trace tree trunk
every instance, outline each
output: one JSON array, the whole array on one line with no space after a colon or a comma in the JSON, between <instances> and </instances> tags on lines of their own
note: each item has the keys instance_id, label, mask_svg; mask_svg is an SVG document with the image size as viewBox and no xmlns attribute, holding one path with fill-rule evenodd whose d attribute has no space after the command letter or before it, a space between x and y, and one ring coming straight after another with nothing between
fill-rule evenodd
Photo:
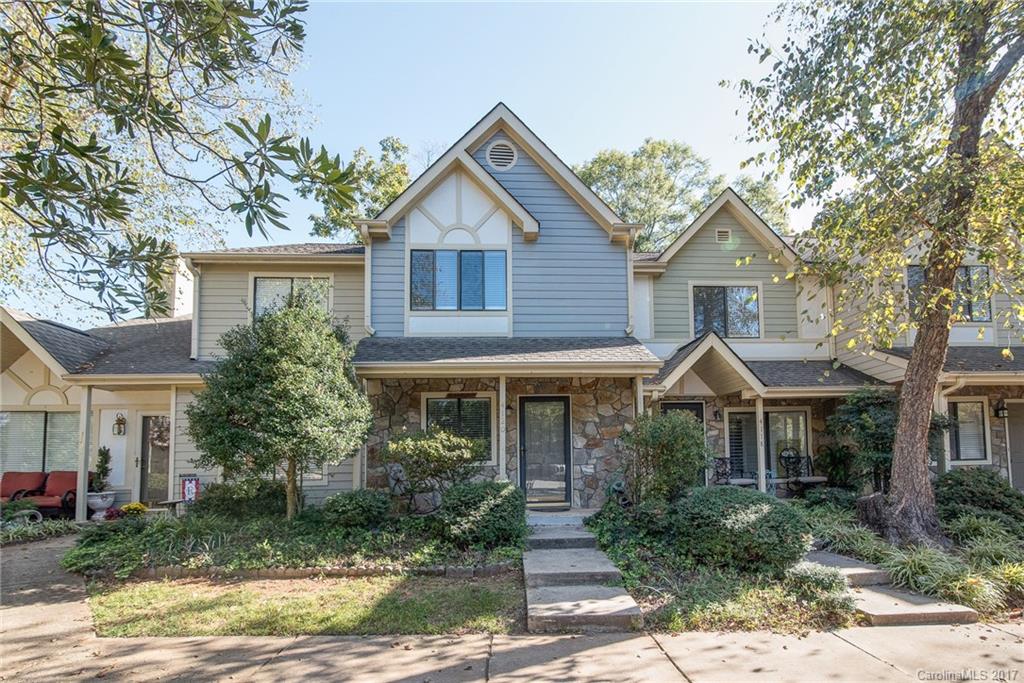
<instances>
[{"instance_id":1,"label":"tree trunk","mask_svg":"<svg viewBox=\"0 0 1024 683\"><path fill-rule=\"evenodd\" d=\"M297 476L297 470L295 458L290 456L288 459L286 473L286 517L290 520L297 514L299 494Z\"/></svg>"},{"instance_id":2,"label":"tree trunk","mask_svg":"<svg viewBox=\"0 0 1024 683\"><path fill-rule=\"evenodd\" d=\"M924 285L926 300L932 302L920 324L900 394L900 410L893 453L891 488L881 529L892 542L948 545L940 529L928 473L928 436L931 420L933 399L948 347L949 326L954 300L948 294L954 288L956 272L970 246L970 218L978 175L980 140L993 97L1020 56L1019 48L1011 49L989 72L986 60L990 52L986 39L994 6L987 3L959 5L962 33L957 48L957 84L954 93L955 105L946 159L951 179L941 199L941 211L929 247L927 276Z\"/></svg>"}]
</instances>

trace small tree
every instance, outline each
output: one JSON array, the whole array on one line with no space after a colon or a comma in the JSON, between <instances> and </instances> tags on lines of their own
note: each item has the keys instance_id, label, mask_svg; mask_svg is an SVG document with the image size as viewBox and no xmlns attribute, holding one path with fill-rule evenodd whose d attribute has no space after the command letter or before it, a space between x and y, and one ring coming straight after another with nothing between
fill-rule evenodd
<instances>
[{"instance_id":1,"label":"small tree","mask_svg":"<svg viewBox=\"0 0 1024 683\"><path fill-rule=\"evenodd\" d=\"M425 512L432 512L437 508L439 495L452 485L469 480L484 457L484 445L481 441L459 436L441 429L396 436L387 442L384 451L385 462L391 467L389 477L392 494L406 498L409 511L418 509L418 496L432 493L432 499Z\"/></svg>"},{"instance_id":2,"label":"small tree","mask_svg":"<svg viewBox=\"0 0 1024 683\"><path fill-rule=\"evenodd\" d=\"M709 458L703 424L692 414L687 411L671 411L662 415L643 414L637 420L633 431L624 436L623 440L630 451L625 460L624 468L626 495L631 503L635 505L647 500L656 499L671 501L681 496L685 489L698 483Z\"/></svg>"},{"instance_id":3,"label":"small tree","mask_svg":"<svg viewBox=\"0 0 1024 683\"><path fill-rule=\"evenodd\" d=\"M297 513L299 497L299 475L304 471L341 463L362 444L371 423L371 408L356 382L351 365L352 347L343 328L335 327L312 292L291 296L281 309L259 316L251 324L233 328L220 339L226 355L212 372L204 376L206 387L186 410L189 419L188 432L201 454L194 463L200 467L222 467L226 478L250 476L269 477L280 471L285 472L288 519Z\"/></svg>"},{"instance_id":4,"label":"small tree","mask_svg":"<svg viewBox=\"0 0 1024 683\"><path fill-rule=\"evenodd\" d=\"M92 486L94 492L104 492L108 486L111 469L111 453L109 447L103 446L97 450L97 459L94 471Z\"/></svg>"}]
</instances>

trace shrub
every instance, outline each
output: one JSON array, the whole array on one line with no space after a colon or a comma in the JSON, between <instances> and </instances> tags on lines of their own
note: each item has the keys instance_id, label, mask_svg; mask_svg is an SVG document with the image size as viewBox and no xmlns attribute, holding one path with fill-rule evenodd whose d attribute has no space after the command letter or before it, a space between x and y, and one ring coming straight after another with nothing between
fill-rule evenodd
<instances>
[{"instance_id":1,"label":"shrub","mask_svg":"<svg viewBox=\"0 0 1024 683\"><path fill-rule=\"evenodd\" d=\"M490 548L502 545L520 544L527 534L525 514L525 497L522 490L510 482L466 482L454 485L444 493L440 509L440 518L446 537L461 547L480 546Z\"/></svg>"},{"instance_id":2,"label":"shrub","mask_svg":"<svg viewBox=\"0 0 1024 683\"><path fill-rule=\"evenodd\" d=\"M946 525L959 517L967 515L972 515L982 519L989 520L1000 526L1006 534L1024 540L1024 524L1017 523L1013 518L1006 514L997 510L986 509L972 505L945 503L937 507L937 513L941 522Z\"/></svg>"},{"instance_id":3,"label":"shrub","mask_svg":"<svg viewBox=\"0 0 1024 683\"><path fill-rule=\"evenodd\" d=\"M104 492L108 486L111 469L111 453L109 447L105 446L101 446L97 452L97 460L94 469L94 474L91 482L93 491L98 492Z\"/></svg>"},{"instance_id":4,"label":"shrub","mask_svg":"<svg viewBox=\"0 0 1024 683\"><path fill-rule=\"evenodd\" d=\"M629 450L624 460L624 473L626 496L634 506L648 499L676 500L690 487L702 481L701 476L707 465L709 455L703 423L688 411L670 411L664 414L643 414L637 419L633 430L623 436L623 441Z\"/></svg>"},{"instance_id":5,"label":"shrub","mask_svg":"<svg viewBox=\"0 0 1024 683\"><path fill-rule=\"evenodd\" d=\"M1024 539L1024 493L1014 489L1010 482L994 470L975 468L957 468L943 474L934 483L936 502L940 510L945 507L947 513L952 510L964 510L962 506L999 513L1011 532L1019 538Z\"/></svg>"},{"instance_id":6,"label":"shrub","mask_svg":"<svg viewBox=\"0 0 1024 683\"><path fill-rule=\"evenodd\" d=\"M33 501L21 499L23 500L14 500L3 502L0 506L0 519L7 521L13 519L17 513L37 509L37 505Z\"/></svg>"},{"instance_id":7,"label":"shrub","mask_svg":"<svg viewBox=\"0 0 1024 683\"><path fill-rule=\"evenodd\" d=\"M807 562L802 562L786 570L785 579L787 587L802 599L809 601L817 599L828 595L845 593L847 586L845 579L838 569Z\"/></svg>"},{"instance_id":8,"label":"shrub","mask_svg":"<svg viewBox=\"0 0 1024 683\"><path fill-rule=\"evenodd\" d=\"M199 516L215 515L245 518L267 516L284 516L286 512L286 488L284 482L257 478L218 483L211 483L204 486L196 501L189 506L190 513Z\"/></svg>"},{"instance_id":9,"label":"shrub","mask_svg":"<svg viewBox=\"0 0 1024 683\"><path fill-rule=\"evenodd\" d=\"M1004 526L995 520L972 513L966 513L957 516L948 522L943 522L943 530L953 541L962 546L972 541L983 539L1009 539L1011 535Z\"/></svg>"},{"instance_id":10,"label":"shrub","mask_svg":"<svg viewBox=\"0 0 1024 683\"><path fill-rule=\"evenodd\" d=\"M970 565L977 568L986 568L1005 562L1016 562L1024 560L1024 553L1018 543L1008 537L1006 538L977 538L967 543L963 549L963 555Z\"/></svg>"},{"instance_id":11,"label":"shrub","mask_svg":"<svg viewBox=\"0 0 1024 683\"><path fill-rule=\"evenodd\" d=\"M672 511L673 536L680 552L690 557L696 564L777 573L782 571L799 561L810 547L811 535L809 526L794 508L764 493L730 486L698 487L674 505Z\"/></svg>"},{"instance_id":12,"label":"shrub","mask_svg":"<svg viewBox=\"0 0 1024 683\"><path fill-rule=\"evenodd\" d=\"M416 509L416 497L422 494L442 494L450 486L468 481L472 477L484 455L484 444L479 441L455 435L444 430L430 430L396 437L388 441L384 450L385 462L393 466L391 480L392 493L406 498L411 509ZM428 512L436 508L436 503L428 506Z\"/></svg>"},{"instance_id":13,"label":"shrub","mask_svg":"<svg viewBox=\"0 0 1024 683\"><path fill-rule=\"evenodd\" d=\"M352 491L335 494L325 500L322 507L324 517L329 521L340 526L351 527L376 528L387 519L391 506L390 496L386 492L367 489L359 489Z\"/></svg>"},{"instance_id":14,"label":"shrub","mask_svg":"<svg viewBox=\"0 0 1024 683\"><path fill-rule=\"evenodd\" d=\"M924 546L912 546L902 549L893 549L882 564L889 570L893 585L902 586L918 592L927 592L939 576L946 576L953 572L961 571L965 568L953 557L939 550Z\"/></svg>"},{"instance_id":15,"label":"shrub","mask_svg":"<svg viewBox=\"0 0 1024 683\"><path fill-rule=\"evenodd\" d=\"M810 506L816 506L829 505L840 509L849 510L854 510L858 496L856 492L850 489L835 487L817 487L808 489L805 493L804 498Z\"/></svg>"}]
</instances>

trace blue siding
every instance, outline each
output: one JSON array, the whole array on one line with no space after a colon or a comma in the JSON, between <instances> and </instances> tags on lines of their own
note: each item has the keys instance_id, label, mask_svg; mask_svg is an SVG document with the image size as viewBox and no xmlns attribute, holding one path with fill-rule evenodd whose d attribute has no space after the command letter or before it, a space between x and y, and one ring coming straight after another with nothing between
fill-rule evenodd
<instances>
[{"instance_id":1,"label":"blue siding","mask_svg":"<svg viewBox=\"0 0 1024 683\"><path fill-rule=\"evenodd\" d=\"M371 252L371 307L371 324L377 336L404 336L405 285L404 280L405 236L405 222L403 218L396 222L392 229L391 240L374 240Z\"/></svg>"},{"instance_id":2,"label":"blue siding","mask_svg":"<svg viewBox=\"0 0 1024 683\"><path fill-rule=\"evenodd\" d=\"M610 243L608 233L523 150L517 146L518 162L509 171L495 172L486 163L485 155L490 139L473 155L485 169L539 221L539 238L532 242L525 241L521 230L514 228L512 246L513 326L515 336L623 336L628 323L626 258L624 245ZM507 139L500 131L492 139Z\"/></svg>"}]
</instances>

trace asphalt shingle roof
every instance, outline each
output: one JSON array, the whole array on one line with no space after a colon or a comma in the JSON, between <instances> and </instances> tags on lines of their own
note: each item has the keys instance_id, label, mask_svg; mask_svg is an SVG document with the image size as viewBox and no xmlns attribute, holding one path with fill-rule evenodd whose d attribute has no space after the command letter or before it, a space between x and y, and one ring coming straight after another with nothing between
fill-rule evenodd
<instances>
[{"instance_id":1,"label":"asphalt shingle roof","mask_svg":"<svg viewBox=\"0 0 1024 683\"><path fill-rule=\"evenodd\" d=\"M766 387L847 387L881 385L885 383L845 365L835 366L832 360L793 360L789 361L771 360L767 361L747 361L746 364Z\"/></svg>"},{"instance_id":2,"label":"asphalt shingle roof","mask_svg":"<svg viewBox=\"0 0 1024 683\"><path fill-rule=\"evenodd\" d=\"M548 363L657 363L658 359L642 343L631 337L608 338L604 337L551 337L537 338L515 337L367 337L358 342L355 355L355 363Z\"/></svg>"},{"instance_id":3,"label":"asphalt shingle roof","mask_svg":"<svg viewBox=\"0 0 1024 683\"><path fill-rule=\"evenodd\" d=\"M26 332L38 343L51 354L61 366L72 373L80 365L104 351L109 349L109 344L101 338L94 337L87 333L53 321L36 319L20 313L15 317Z\"/></svg>"},{"instance_id":4,"label":"asphalt shingle roof","mask_svg":"<svg viewBox=\"0 0 1024 683\"><path fill-rule=\"evenodd\" d=\"M214 368L214 361L197 361L189 358L191 347L191 315L174 318L135 320L89 330L89 335L104 340L109 347L79 367L78 374L184 374L205 372Z\"/></svg>"},{"instance_id":5,"label":"asphalt shingle roof","mask_svg":"<svg viewBox=\"0 0 1024 683\"><path fill-rule=\"evenodd\" d=\"M647 380L648 383L657 384L663 383L666 379L685 359L689 357L700 343L704 340L705 336L701 336L676 350L666 361L655 377Z\"/></svg>"},{"instance_id":6,"label":"asphalt shingle roof","mask_svg":"<svg viewBox=\"0 0 1024 683\"><path fill-rule=\"evenodd\" d=\"M252 246L222 249L193 253L205 255L231 254L302 255L352 255L363 254L365 250L364 246L360 244L344 243L297 243L295 244Z\"/></svg>"},{"instance_id":7,"label":"asphalt shingle roof","mask_svg":"<svg viewBox=\"0 0 1024 683\"><path fill-rule=\"evenodd\" d=\"M1016 346L1010 347L1013 359L1004 358L1002 352L1005 347L979 346L952 346L948 348L944 369L945 372L961 373L1024 372L1024 346ZM886 353L909 360L913 347L895 347L888 349L883 349Z\"/></svg>"}]
</instances>

